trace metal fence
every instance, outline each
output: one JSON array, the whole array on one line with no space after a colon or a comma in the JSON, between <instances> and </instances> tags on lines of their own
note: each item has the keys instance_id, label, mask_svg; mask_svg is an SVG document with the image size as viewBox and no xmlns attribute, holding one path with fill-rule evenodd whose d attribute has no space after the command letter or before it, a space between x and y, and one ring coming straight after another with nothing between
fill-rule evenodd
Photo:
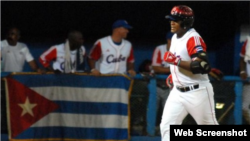
<instances>
[{"instance_id":1,"label":"metal fence","mask_svg":"<svg viewBox=\"0 0 250 141\"><path fill-rule=\"evenodd\" d=\"M145 79L135 79L131 97L131 134L134 135L147 135L147 116L146 116L148 105L149 93L148 86L149 80ZM234 85L235 87L235 81L212 81L212 84L214 88L215 98L215 103L218 105L220 104L224 106L222 108L218 106L217 106L216 112L216 116L219 121L220 124L234 124L234 120L232 116L233 114L233 109L235 98ZM159 129L158 127L160 123L163 107L160 107L160 108L156 115L156 122L155 135L159 135ZM196 124L192 117L189 114L185 119L183 123L184 124Z\"/></svg>"},{"instance_id":2,"label":"metal fence","mask_svg":"<svg viewBox=\"0 0 250 141\"><path fill-rule=\"evenodd\" d=\"M161 118L163 107L161 107L159 111L155 111L155 100L156 94L155 90L156 84L155 79L166 79L168 75L160 75L150 78L146 78L141 75L137 75L135 79L134 84L132 91L131 98L131 135L140 136L148 135L151 136L160 136L159 130L159 126ZM220 125L229 125L236 124L234 125L244 124L245 121L242 117L242 93L243 81L239 77L233 76L225 76L222 81L216 81L211 78L211 82L213 86L214 90L214 94L216 107L216 116L218 121ZM184 119L183 124L188 125L194 125L196 124L193 118L189 115Z\"/></svg>"}]
</instances>

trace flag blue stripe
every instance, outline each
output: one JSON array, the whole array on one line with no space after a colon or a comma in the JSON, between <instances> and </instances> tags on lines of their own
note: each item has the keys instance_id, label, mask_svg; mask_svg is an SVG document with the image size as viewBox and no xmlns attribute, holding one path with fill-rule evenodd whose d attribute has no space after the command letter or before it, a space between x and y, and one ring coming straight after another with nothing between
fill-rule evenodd
<instances>
[{"instance_id":1,"label":"flag blue stripe","mask_svg":"<svg viewBox=\"0 0 250 141\"><path fill-rule=\"evenodd\" d=\"M88 139L113 140L123 140L128 139L128 129L107 128L85 128L65 127L35 127L26 130L14 138L17 139L38 139L55 138L59 138L82 139Z\"/></svg>"},{"instance_id":2,"label":"flag blue stripe","mask_svg":"<svg viewBox=\"0 0 250 141\"><path fill-rule=\"evenodd\" d=\"M54 101L55 103L59 105L59 109L58 109L53 112L60 113L68 113L85 114L111 114L124 115L128 115L128 108L127 104L119 103L112 103L88 102L81 102L59 101Z\"/></svg>"},{"instance_id":3,"label":"flag blue stripe","mask_svg":"<svg viewBox=\"0 0 250 141\"><path fill-rule=\"evenodd\" d=\"M112 76L104 77L106 76L100 77L91 76L68 74L60 74L56 75L50 74L52 75L47 74L49 75L25 75L25 78L24 75L14 75L13 78L29 87L39 87L58 86L76 87L101 88L119 88L128 90L130 85L130 80L122 76ZM126 80L128 81L123 81Z\"/></svg>"},{"instance_id":4,"label":"flag blue stripe","mask_svg":"<svg viewBox=\"0 0 250 141\"><path fill-rule=\"evenodd\" d=\"M91 126L87 126L83 127L80 125L75 126L75 124L71 127L66 124L61 125L57 124L50 126L49 123L55 119L49 119L48 124L44 122L40 123L44 125L31 127L25 130L13 139L22 139L26 140L31 139L58 139L56 140L65 139L74 139L77 141L78 139L101 140L127 140L129 137L128 127L124 126L129 124L127 118L123 118L128 116L128 109L129 111L128 103L124 103L118 96L115 100L113 97L112 102L101 102L97 101L93 102L85 101L87 102L76 100L77 101L65 99L75 90L69 89L68 88L69 92L63 98L57 97L56 93L62 96L65 95L56 90L55 94L51 92L51 97L45 97L59 105L59 109L56 109L51 115L56 117L62 113L61 115L68 118L65 122L70 123L74 120L67 117L72 116L74 117L81 114L85 114L87 118L93 116L101 116L101 118L107 118L115 124L109 127L113 128L109 128L102 123L103 121L97 121L98 125ZM117 89L122 89L123 91L118 91L124 93L124 91L124 90L128 91L130 87L131 80L123 76L104 76L98 77L86 75L68 74L60 74L56 75L52 74L40 75L13 75L13 78L26 86L32 88L36 88L43 87L49 89L52 87L61 87L82 88L77 90L78 93L82 89L101 89L103 88L111 92L116 93L117 91L111 91ZM44 90L39 93L47 93ZM59 117L55 120L61 120ZM64 114L69 113L71 114Z\"/></svg>"}]
</instances>

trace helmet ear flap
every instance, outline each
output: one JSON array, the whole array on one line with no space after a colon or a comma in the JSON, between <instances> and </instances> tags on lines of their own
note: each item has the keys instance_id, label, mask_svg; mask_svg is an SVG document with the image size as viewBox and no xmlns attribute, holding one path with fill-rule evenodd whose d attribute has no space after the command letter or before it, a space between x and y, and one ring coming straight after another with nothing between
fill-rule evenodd
<instances>
[{"instance_id":1,"label":"helmet ear flap","mask_svg":"<svg viewBox=\"0 0 250 141\"><path fill-rule=\"evenodd\" d=\"M180 23L181 28L186 29L184 21L181 21L181 25Z\"/></svg>"},{"instance_id":2,"label":"helmet ear flap","mask_svg":"<svg viewBox=\"0 0 250 141\"><path fill-rule=\"evenodd\" d=\"M184 29L186 29L192 27L193 23L193 19L184 19L183 21L182 19L180 26Z\"/></svg>"},{"instance_id":3,"label":"helmet ear flap","mask_svg":"<svg viewBox=\"0 0 250 141\"><path fill-rule=\"evenodd\" d=\"M188 23L186 22L188 21L183 20L185 21L181 21L181 25L180 23L181 28L186 29L190 27Z\"/></svg>"}]
</instances>

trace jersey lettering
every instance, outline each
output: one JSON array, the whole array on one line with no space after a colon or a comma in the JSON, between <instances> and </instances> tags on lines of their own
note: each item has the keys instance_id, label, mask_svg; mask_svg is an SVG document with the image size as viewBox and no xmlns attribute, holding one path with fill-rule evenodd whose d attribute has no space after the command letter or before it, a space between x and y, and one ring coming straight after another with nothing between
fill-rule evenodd
<instances>
[{"instance_id":1,"label":"jersey lettering","mask_svg":"<svg viewBox=\"0 0 250 141\"><path fill-rule=\"evenodd\" d=\"M61 70L65 70L65 62L62 62L60 65ZM69 65L71 65L71 68L76 68L76 61L75 61Z\"/></svg>"},{"instance_id":2,"label":"jersey lettering","mask_svg":"<svg viewBox=\"0 0 250 141\"><path fill-rule=\"evenodd\" d=\"M115 56L111 54L111 55L108 56L106 60L108 64L109 63L114 63L124 61L126 60L126 57L124 57L121 55L117 58L113 57Z\"/></svg>"},{"instance_id":3,"label":"jersey lettering","mask_svg":"<svg viewBox=\"0 0 250 141\"><path fill-rule=\"evenodd\" d=\"M176 55L176 52L172 53L178 58L181 58L180 55Z\"/></svg>"}]
</instances>

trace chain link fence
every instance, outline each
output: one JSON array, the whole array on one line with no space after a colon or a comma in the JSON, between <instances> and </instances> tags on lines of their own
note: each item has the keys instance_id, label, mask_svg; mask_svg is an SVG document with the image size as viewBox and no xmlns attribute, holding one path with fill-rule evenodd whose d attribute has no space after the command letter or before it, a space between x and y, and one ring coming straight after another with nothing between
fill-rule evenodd
<instances>
[{"instance_id":1,"label":"chain link fence","mask_svg":"<svg viewBox=\"0 0 250 141\"><path fill-rule=\"evenodd\" d=\"M135 79L130 101L131 103L131 135L142 136L147 134L146 130L147 126L147 121L146 123L147 118L146 115L148 102L149 92L147 85L148 84L148 80L144 79ZM234 124L233 113L234 109L235 93L234 89L235 85L235 81L211 81L212 84L214 89L214 93L216 108L216 117L220 125L225 125ZM155 134L156 136L160 136L159 127L161 116L163 109L161 106L157 114ZM193 118L189 115L184 119L183 124L188 125L196 125L196 124Z\"/></svg>"}]
</instances>

